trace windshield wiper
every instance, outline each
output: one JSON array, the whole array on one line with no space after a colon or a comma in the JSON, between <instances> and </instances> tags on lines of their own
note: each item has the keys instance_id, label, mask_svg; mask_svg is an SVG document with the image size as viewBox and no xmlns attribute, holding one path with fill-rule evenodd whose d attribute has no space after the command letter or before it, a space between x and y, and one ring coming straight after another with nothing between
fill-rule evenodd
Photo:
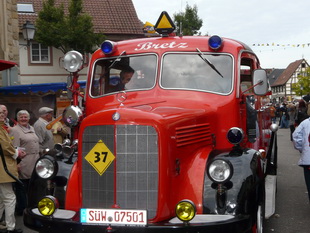
<instances>
[{"instance_id":1,"label":"windshield wiper","mask_svg":"<svg viewBox=\"0 0 310 233\"><path fill-rule=\"evenodd\" d=\"M198 54L211 68L223 78L224 78L223 76L218 70L207 58L197 47L196 50L201 54Z\"/></svg>"},{"instance_id":2,"label":"windshield wiper","mask_svg":"<svg viewBox=\"0 0 310 233\"><path fill-rule=\"evenodd\" d=\"M121 60L121 56L127 52L124 50L112 63L109 67L109 69L115 65L115 63L120 61Z\"/></svg>"}]
</instances>

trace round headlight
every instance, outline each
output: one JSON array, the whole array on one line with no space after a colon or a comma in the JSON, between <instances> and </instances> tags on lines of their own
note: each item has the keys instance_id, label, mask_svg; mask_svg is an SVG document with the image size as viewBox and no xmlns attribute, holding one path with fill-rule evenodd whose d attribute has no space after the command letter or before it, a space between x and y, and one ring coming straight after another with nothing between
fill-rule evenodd
<instances>
[{"instance_id":1,"label":"round headlight","mask_svg":"<svg viewBox=\"0 0 310 233\"><path fill-rule=\"evenodd\" d=\"M82 54L77 51L69 51L69 52L65 54L63 61L64 63L64 67L67 71L71 72L75 72L80 70L82 68L83 64L83 58Z\"/></svg>"},{"instance_id":2,"label":"round headlight","mask_svg":"<svg viewBox=\"0 0 310 233\"><path fill-rule=\"evenodd\" d=\"M58 200L55 197L51 196L45 196L39 201L38 205L38 209L41 214L45 216L49 216L53 214L57 208L59 208Z\"/></svg>"},{"instance_id":3,"label":"round headlight","mask_svg":"<svg viewBox=\"0 0 310 233\"><path fill-rule=\"evenodd\" d=\"M43 179L49 179L57 174L58 170L58 165L54 158L50 156L44 156L37 161L35 166L35 170L38 176Z\"/></svg>"},{"instance_id":4,"label":"round headlight","mask_svg":"<svg viewBox=\"0 0 310 233\"><path fill-rule=\"evenodd\" d=\"M195 216L196 212L196 208L193 202L189 200L181 200L176 206L175 212L177 217L182 221L184 222L188 222L192 220Z\"/></svg>"},{"instance_id":5,"label":"round headlight","mask_svg":"<svg viewBox=\"0 0 310 233\"><path fill-rule=\"evenodd\" d=\"M230 162L225 160L219 159L215 159L209 164L207 170L209 178L214 182L219 183L221 183L229 181L233 173L233 168Z\"/></svg>"},{"instance_id":6,"label":"round headlight","mask_svg":"<svg viewBox=\"0 0 310 233\"><path fill-rule=\"evenodd\" d=\"M235 145L241 143L244 137L244 134L242 129L237 127L232 127L227 133L227 138L229 142Z\"/></svg>"},{"instance_id":7,"label":"round headlight","mask_svg":"<svg viewBox=\"0 0 310 233\"><path fill-rule=\"evenodd\" d=\"M81 109L77 106L68 106L63 112L63 121L67 126L71 128L77 126L80 122L83 116L83 113Z\"/></svg>"}]
</instances>

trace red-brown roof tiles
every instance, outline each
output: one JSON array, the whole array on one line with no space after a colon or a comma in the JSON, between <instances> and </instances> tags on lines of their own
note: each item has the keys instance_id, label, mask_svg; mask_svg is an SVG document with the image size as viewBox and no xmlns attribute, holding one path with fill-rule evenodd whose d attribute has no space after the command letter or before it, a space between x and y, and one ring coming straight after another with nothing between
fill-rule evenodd
<instances>
[{"instance_id":1,"label":"red-brown roof tiles","mask_svg":"<svg viewBox=\"0 0 310 233\"><path fill-rule=\"evenodd\" d=\"M282 73L272 85L273 87L278 86L285 85L287 81L291 78L294 73L301 64L304 59L300 59L302 60L296 60L296 61L289 64L289 65Z\"/></svg>"},{"instance_id":2,"label":"red-brown roof tiles","mask_svg":"<svg viewBox=\"0 0 310 233\"><path fill-rule=\"evenodd\" d=\"M96 33L111 34L123 34L134 35L138 37L143 36L143 26L136 13L132 0L83 0L83 11L89 14L93 19L94 30ZM34 8L35 14L19 14L19 23L20 29L27 19L34 24L38 14L43 8L43 0L18 0L17 3L32 3ZM59 5L63 2L65 10L67 10L70 0L55 0L56 4Z\"/></svg>"}]
</instances>

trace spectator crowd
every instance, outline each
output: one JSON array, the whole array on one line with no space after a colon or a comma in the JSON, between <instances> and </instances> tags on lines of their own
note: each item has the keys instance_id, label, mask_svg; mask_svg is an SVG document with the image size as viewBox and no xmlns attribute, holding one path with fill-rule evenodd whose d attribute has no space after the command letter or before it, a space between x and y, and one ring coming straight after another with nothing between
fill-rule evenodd
<instances>
[{"instance_id":1,"label":"spectator crowd","mask_svg":"<svg viewBox=\"0 0 310 233\"><path fill-rule=\"evenodd\" d=\"M22 109L17 112L15 119L9 119L6 105L0 105L0 156L1 154L0 163L0 233L21 233L22 229L15 228L15 215L23 215L23 212L27 205L27 192L30 179L35 166L36 162L46 150L53 150L55 143L61 143L63 139L69 136L69 131L67 127L60 122L56 122L49 130L47 126L54 120L54 109L47 107L41 107L38 112L39 117L32 126L30 123L30 113L26 110Z\"/></svg>"}]
</instances>

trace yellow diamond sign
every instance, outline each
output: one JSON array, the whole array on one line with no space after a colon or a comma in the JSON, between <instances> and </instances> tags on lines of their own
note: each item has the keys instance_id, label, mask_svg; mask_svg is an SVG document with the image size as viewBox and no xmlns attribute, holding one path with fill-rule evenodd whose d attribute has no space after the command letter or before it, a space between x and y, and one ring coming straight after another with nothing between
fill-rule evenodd
<instances>
[{"instance_id":1,"label":"yellow diamond sign","mask_svg":"<svg viewBox=\"0 0 310 233\"><path fill-rule=\"evenodd\" d=\"M113 161L114 161L115 157L113 154L105 144L102 140L99 140L95 146L92 149L85 157L85 158L92 167L101 175L103 174Z\"/></svg>"}]
</instances>

